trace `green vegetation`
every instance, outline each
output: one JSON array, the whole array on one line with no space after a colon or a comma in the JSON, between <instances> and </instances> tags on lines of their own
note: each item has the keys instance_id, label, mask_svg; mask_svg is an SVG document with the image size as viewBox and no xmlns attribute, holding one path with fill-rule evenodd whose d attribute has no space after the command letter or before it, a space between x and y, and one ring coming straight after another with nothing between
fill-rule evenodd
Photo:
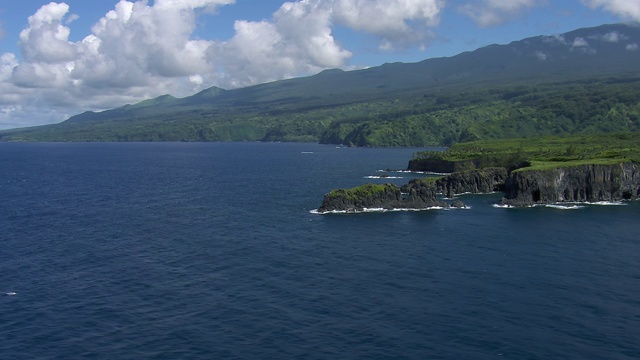
<instances>
[{"instance_id":1,"label":"green vegetation","mask_svg":"<svg viewBox=\"0 0 640 360\"><path fill-rule=\"evenodd\" d=\"M214 111L190 110L181 107L154 111L141 117L138 106L101 121L70 121L57 125L0 132L0 139L12 141L285 141L314 142L360 146L448 146L460 142L507 138L527 138L537 136L605 132L640 131L640 77L632 78L612 78L554 83L508 86L461 91L459 87L429 91L404 91L388 95L395 98L353 99L347 103L335 104L329 98L326 105L307 106L316 101L267 104L265 108L218 109ZM137 116L136 121L129 121L128 116Z\"/></svg>"},{"instance_id":2,"label":"green vegetation","mask_svg":"<svg viewBox=\"0 0 640 360\"><path fill-rule=\"evenodd\" d=\"M583 134L567 136L549 136L525 139L509 139L485 141L479 141L457 144L442 152L430 151L419 152L414 154L414 160L429 159L452 161L474 161L479 168L495 166L508 167L514 165L528 169L542 169L560 166L571 166L589 164L600 164L604 165L631 161L640 162L640 131L630 133L615 133Z\"/></svg>"},{"instance_id":3,"label":"green vegetation","mask_svg":"<svg viewBox=\"0 0 640 360\"><path fill-rule=\"evenodd\" d=\"M208 89L189 97L178 99L167 95L99 113L89 112L75 116L61 124L23 129L0 131L0 141L294 141L361 146L445 146L468 141L611 132L640 132L640 52L629 51L624 44L603 41L603 34L615 32L625 35L625 43L640 43L640 27L617 24L587 29L580 29L564 35L568 39L579 37L590 39L590 52L579 51L553 37L535 37L505 45L494 45L448 58L431 59L411 64L394 63L355 71L328 70L313 76L273 82L235 90ZM544 62L535 54L546 53Z\"/></svg>"},{"instance_id":4,"label":"green vegetation","mask_svg":"<svg viewBox=\"0 0 640 360\"><path fill-rule=\"evenodd\" d=\"M325 196L328 199L333 199L338 198L343 199L347 201L352 201L356 200L361 199L373 198L375 194L381 194L389 191L393 192L398 189L395 185L389 184L374 184L370 183L362 185L349 189L337 189L333 190Z\"/></svg>"}]
</instances>

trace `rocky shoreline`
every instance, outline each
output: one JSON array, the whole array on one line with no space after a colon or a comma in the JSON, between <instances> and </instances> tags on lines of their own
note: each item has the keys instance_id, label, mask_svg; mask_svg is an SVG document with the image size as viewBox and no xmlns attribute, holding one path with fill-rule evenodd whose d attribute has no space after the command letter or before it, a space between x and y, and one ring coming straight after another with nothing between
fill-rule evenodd
<instances>
[{"instance_id":1,"label":"rocky shoreline","mask_svg":"<svg viewBox=\"0 0 640 360\"><path fill-rule=\"evenodd\" d=\"M640 166L634 162L624 162L610 165L585 165L565 166L547 169L534 169L522 168L513 170L505 168L488 168L459 171L437 178L415 179L400 187L392 184L377 185L368 184L350 189L336 189L325 195L318 213L341 212L361 212L370 209L380 209L384 210L444 208L454 207L461 208L465 205L459 201L447 202L438 198L440 194L452 199L456 194L469 193L476 194L498 192L503 192L504 196L499 204L510 207L524 207L547 204L633 200L640 199ZM437 168L426 168L422 171L433 171Z\"/></svg>"}]
</instances>

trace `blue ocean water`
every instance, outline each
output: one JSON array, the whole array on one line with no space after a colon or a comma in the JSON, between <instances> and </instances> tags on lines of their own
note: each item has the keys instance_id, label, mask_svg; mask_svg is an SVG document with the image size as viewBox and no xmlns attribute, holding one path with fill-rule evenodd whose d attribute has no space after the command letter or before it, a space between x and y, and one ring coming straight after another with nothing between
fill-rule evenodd
<instances>
[{"instance_id":1,"label":"blue ocean water","mask_svg":"<svg viewBox=\"0 0 640 360\"><path fill-rule=\"evenodd\" d=\"M491 206L501 195L462 196L471 209L317 216L309 211L320 205L323 194L336 187L351 187L368 181L406 183L411 174L391 173L400 179L367 179L385 169L404 169L414 149L362 149L306 144L224 143L124 143L120 144L34 143L0 143L0 359L573 359L640 359L640 271L639 202L618 206L588 206L573 211L550 208L502 209Z\"/></svg>"}]
</instances>

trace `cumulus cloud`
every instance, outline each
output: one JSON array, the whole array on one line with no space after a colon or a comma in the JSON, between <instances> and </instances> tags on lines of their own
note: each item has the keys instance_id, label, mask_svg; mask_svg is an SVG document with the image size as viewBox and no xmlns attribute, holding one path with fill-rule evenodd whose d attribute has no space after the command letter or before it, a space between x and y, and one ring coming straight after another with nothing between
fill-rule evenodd
<instances>
[{"instance_id":1,"label":"cumulus cloud","mask_svg":"<svg viewBox=\"0 0 640 360\"><path fill-rule=\"evenodd\" d=\"M70 29L62 24L62 20L70 8L66 3L51 3L42 7L33 15L28 18L29 27L23 30L20 34L20 44L22 53L26 62L35 62L54 63L73 60L76 56L76 46L68 40L70 32Z\"/></svg>"},{"instance_id":2,"label":"cumulus cloud","mask_svg":"<svg viewBox=\"0 0 640 360\"><path fill-rule=\"evenodd\" d=\"M441 13L445 5L444 0L336 0L333 7L336 22L356 30L376 35L382 39L380 48L393 48L411 45L423 42L431 33L425 29L438 25Z\"/></svg>"},{"instance_id":3,"label":"cumulus cloud","mask_svg":"<svg viewBox=\"0 0 640 360\"><path fill-rule=\"evenodd\" d=\"M616 31L614 31L603 35L602 38L604 41L612 43L617 43L626 39L626 36Z\"/></svg>"},{"instance_id":4,"label":"cumulus cloud","mask_svg":"<svg viewBox=\"0 0 640 360\"><path fill-rule=\"evenodd\" d=\"M0 56L0 83L10 79L13 70L18 64L15 54L9 53L5 53Z\"/></svg>"},{"instance_id":5,"label":"cumulus cloud","mask_svg":"<svg viewBox=\"0 0 640 360\"><path fill-rule=\"evenodd\" d=\"M572 51L574 50L582 52L586 54L595 54L596 50L590 46L589 42L585 39L582 37L576 37L573 41L570 46Z\"/></svg>"},{"instance_id":6,"label":"cumulus cloud","mask_svg":"<svg viewBox=\"0 0 640 360\"><path fill-rule=\"evenodd\" d=\"M213 14L221 7L233 4L235 0L140 0L134 1L120 0L113 9L96 21L89 34L79 41L70 41L71 25L78 17L65 2L52 2L43 6L28 18L28 25L19 35L20 58L14 54L3 54L0 60L0 127L7 127L9 120L31 118L38 108L48 107L49 111L38 116L41 122L59 121L80 111L105 109L169 93L175 96L185 96L211 86L230 88L314 73L327 68L344 67L353 54L334 38L334 26L343 26L368 35L379 41L380 49L395 49L413 46L423 49L432 36L430 29L438 25L445 0L303 0L284 2L271 18L260 21L237 20L234 25L234 35L227 39L208 39L194 38L199 15L204 12Z\"/></svg>"},{"instance_id":7,"label":"cumulus cloud","mask_svg":"<svg viewBox=\"0 0 640 360\"><path fill-rule=\"evenodd\" d=\"M637 51L639 48L638 44L634 43L630 44L629 43L626 47L626 50L633 51Z\"/></svg>"},{"instance_id":8,"label":"cumulus cloud","mask_svg":"<svg viewBox=\"0 0 640 360\"><path fill-rule=\"evenodd\" d=\"M573 42L572 45L572 47L588 47L589 45L589 44L584 38L580 37L576 37Z\"/></svg>"},{"instance_id":9,"label":"cumulus cloud","mask_svg":"<svg viewBox=\"0 0 640 360\"><path fill-rule=\"evenodd\" d=\"M482 0L464 4L458 7L459 11L469 17L481 27L487 27L503 23L515 19L525 9L546 4L546 0Z\"/></svg>"},{"instance_id":10,"label":"cumulus cloud","mask_svg":"<svg viewBox=\"0 0 640 360\"><path fill-rule=\"evenodd\" d=\"M640 21L640 1L634 0L581 0L584 4L594 9L596 8L600 8L617 16L635 21Z\"/></svg>"},{"instance_id":11,"label":"cumulus cloud","mask_svg":"<svg viewBox=\"0 0 640 360\"><path fill-rule=\"evenodd\" d=\"M213 62L218 62L224 70L222 77L232 87L242 86L319 71L324 68L339 67L351 56L350 52L341 48L333 38L330 25L331 9L323 7L320 2L301 1L294 3L284 3L274 15L272 21L251 22L239 20L234 25L235 35L228 41L212 44L208 51L208 58Z\"/></svg>"},{"instance_id":12,"label":"cumulus cloud","mask_svg":"<svg viewBox=\"0 0 640 360\"><path fill-rule=\"evenodd\" d=\"M568 43L567 42L564 36L559 34L554 34L556 35L547 36L543 38L543 42L556 45L561 44L561 45L565 45Z\"/></svg>"}]
</instances>

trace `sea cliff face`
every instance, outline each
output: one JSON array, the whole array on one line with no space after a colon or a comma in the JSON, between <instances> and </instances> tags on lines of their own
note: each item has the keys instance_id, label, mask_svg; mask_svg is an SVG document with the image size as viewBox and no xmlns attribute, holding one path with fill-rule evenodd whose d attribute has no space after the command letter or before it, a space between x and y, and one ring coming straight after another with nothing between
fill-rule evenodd
<instances>
[{"instance_id":1,"label":"sea cliff face","mask_svg":"<svg viewBox=\"0 0 640 360\"><path fill-rule=\"evenodd\" d=\"M466 193L489 193L503 190L505 182L508 176L508 171L504 168L486 168L486 169L463 171L445 176L436 180L437 193L445 194L449 199L456 195Z\"/></svg>"},{"instance_id":2,"label":"sea cliff face","mask_svg":"<svg viewBox=\"0 0 640 360\"><path fill-rule=\"evenodd\" d=\"M338 189L326 194L318 212L360 212L369 209L424 209L436 207L465 207L461 202L455 201L450 204L437 198L440 193L450 198L463 193L486 193L501 191L505 194L500 204L507 206L518 207L569 202L588 202L634 200L640 199L640 166L636 163L628 162L611 165L589 165L569 166L539 170L523 168L517 171L510 171L505 168L489 168L459 172L438 178L416 179L400 187L392 184L377 185L368 184L351 189Z\"/></svg>"},{"instance_id":3,"label":"sea cliff face","mask_svg":"<svg viewBox=\"0 0 640 360\"><path fill-rule=\"evenodd\" d=\"M588 202L634 200L640 198L640 170L637 163L621 163L613 165L583 165L541 170L528 170L524 169L512 172L506 181L504 188L505 196L501 202L503 205L516 206L529 206L539 204L570 202Z\"/></svg>"}]
</instances>

